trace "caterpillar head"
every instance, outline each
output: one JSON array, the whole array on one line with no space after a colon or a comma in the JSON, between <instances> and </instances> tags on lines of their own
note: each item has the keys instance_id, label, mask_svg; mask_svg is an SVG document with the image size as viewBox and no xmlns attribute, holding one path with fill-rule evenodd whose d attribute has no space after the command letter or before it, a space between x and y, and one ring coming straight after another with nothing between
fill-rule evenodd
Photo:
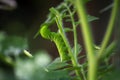
<instances>
[{"instance_id":1,"label":"caterpillar head","mask_svg":"<svg viewBox=\"0 0 120 80\"><path fill-rule=\"evenodd\" d=\"M50 39L51 32L50 31L48 28L49 27L45 24L43 25L42 26L40 30L40 33L42 37L46 39Z\"/></svg>"}]
</instances>

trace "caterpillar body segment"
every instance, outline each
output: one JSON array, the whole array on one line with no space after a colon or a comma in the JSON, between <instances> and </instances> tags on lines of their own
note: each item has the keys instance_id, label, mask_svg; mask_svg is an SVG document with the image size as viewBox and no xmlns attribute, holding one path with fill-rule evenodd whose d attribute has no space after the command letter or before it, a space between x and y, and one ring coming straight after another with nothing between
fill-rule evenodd
<instances>
[{"instance_id":1,"label":"caterpillar body segment","mask_svg":"<svg viewBox=\"0 0 120 80\"><path fill-rule=\"evenodd\" d=\"M69 57L67 53L68 53L68 49L65 44L63 39L60 34L60 33L55 32L57 33L53 32L51 32L50 29L48 29L49 26L45 24L43 25L42 26L40 30L40 33L43 38L48 39L54 42L58 50L61 60L61 61L65 61L69 59Z\"/></svg>"},{"instance_id":2,"label":"caterpillar body segment","mask_svg":"<svg viewBox=\"0 0 120 80\"><path fill-rule=\"evenodd\" d=\"M61 58L61 61L65 61L69 59L69 57L67 53L68 53L68 49L65 44L60 34L58 33L56 33L54 37L54 40L53 40L57 47L59 54Z\"/></svg>"},{"instance_id":3,"label":"caterpillar body segment","mask_svg":"<svg viewBox=\"0 0 120 80\"><path fill-rule=\"evenodd\" d=\"M43 38L47 39L51 39L51 33L49 29L48 30L48 25L44 25L46 24L42 25L42 28L40 29L40 33Z\"/></svg>"}]
</instances>

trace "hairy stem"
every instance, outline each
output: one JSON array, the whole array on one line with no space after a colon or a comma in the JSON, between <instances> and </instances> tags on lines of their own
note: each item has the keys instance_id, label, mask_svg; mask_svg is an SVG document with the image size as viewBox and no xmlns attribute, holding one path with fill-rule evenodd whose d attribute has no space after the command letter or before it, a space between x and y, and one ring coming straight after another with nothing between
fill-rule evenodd
<instances>
[{"instance_id":1,"label":"hairy stem","mask_svg":"<svg viewBox=\"0 0 120 80\"><path fill-rule=\"evenodd\" d=\"M73 28L74 41L74 54L73 52L75 60L77 66L79 66L79 64L77 58L78 51L77 44L78 44L77 37L77 33L74 17L73 19L73 15L71 11L67 5L65 4L64 4L68 11L70 15L71 20ZM76 72L80 79L80 72L76 71Z\"/></svg>"},{"instance_id":2,"label":"hairy stem","mask_svg":"<svg viewBox=\"0 0 120 80\"><path fill-rule=\"evenodd\" d=\"M76 56L74 56L76 60L77 63L79 64L77 60L78 49L77 46L78 43L77 38L77 33L76 28L75 21L73 17L73 15L71 11L67 5L68 4L64 4L68 11L70 15L71 20L73 28L74 41L74 48L75 46L74 51L74 55Z\"/></svg>"},{"instance_id":3,"label":"hairy stem","mask_svg":"<svg viewBox=\"0 0 120 80\"><path fill-rule=\"evenodd\" d=\"M77 63L76 59L73 54L71 47L67 38L65 34L65 32L63 26L62 19L59 13L55 12L58 13L56 15L56 19L55 17L56 21L56 22L60 31L60 33L68 49L69 55L70 55L73 66L74 67L78 67L79 64ZM75 72L77 76L79 79L80 80L81 80L80 73L79 69L76 69Z\"/></svg>"}]
</instances>

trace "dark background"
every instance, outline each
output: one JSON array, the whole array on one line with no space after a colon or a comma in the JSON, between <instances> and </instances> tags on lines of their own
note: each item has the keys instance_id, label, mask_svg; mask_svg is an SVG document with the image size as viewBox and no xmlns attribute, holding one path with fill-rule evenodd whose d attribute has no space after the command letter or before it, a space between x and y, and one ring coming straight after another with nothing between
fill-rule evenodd
<instances>
[{"instance_id":1,"label":"dark background","mask_svg":"<svg viewBox=\"0 0 120 80\"><path fill-rule=\"evenodd\" d=\"M42 50L42 49L46 50L54 57L58 56L56 47L55 46L55 45L48 40L43 39L41 36L36 37L35 39L33 38L39 29L40 24L46 19L46 15L49 13L49 9L50 7L54 7L58 5L63 0L16 0L17 6L15 9L11 10L0 10L0 31L4 31L7 35L13 35L25 37L28 39L29 44L29 48L31 52L32 53L33 53L38 50ZM109 18L110 12L111 9L108 10L102 13L100 13L100 9L101 10L113 2L110 0L93 0L88 3L87 4L87 10L90 15L95 15L93 16L99 17L99 20L94 21L91 25L92 25L93 33L95 38L95 42L99 45L101 43L102 39L103 36L106 29L107 23ZM78 35L79 37L79 41L81 45L82 43L82 37ZM80 33L79 31L78 33Z\"/></svg>"}]
</instances>

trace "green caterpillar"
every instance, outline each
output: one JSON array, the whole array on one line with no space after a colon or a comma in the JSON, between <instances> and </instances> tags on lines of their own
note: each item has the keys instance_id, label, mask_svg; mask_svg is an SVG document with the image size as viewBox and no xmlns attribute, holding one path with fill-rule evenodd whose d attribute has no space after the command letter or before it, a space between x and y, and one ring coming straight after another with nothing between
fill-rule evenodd
<instances>
[{"instance_id":1,"label":"green caterpillar","mask_svg":"<svg viewBox=\"0 0 120 80\"><path fill-rule=\"evenodd\" d=\"M61 59L61 61L65 61L69 59L67 58L69 58L67 52L68 54L68 50L63 40L63 39L60 34L55 32L51 32L49 28L48 30L48 25L47 24L43 24L40 30L40 33L43 38L48 39L54 42L56 45Z\"/></svg>"}]
</instances>

